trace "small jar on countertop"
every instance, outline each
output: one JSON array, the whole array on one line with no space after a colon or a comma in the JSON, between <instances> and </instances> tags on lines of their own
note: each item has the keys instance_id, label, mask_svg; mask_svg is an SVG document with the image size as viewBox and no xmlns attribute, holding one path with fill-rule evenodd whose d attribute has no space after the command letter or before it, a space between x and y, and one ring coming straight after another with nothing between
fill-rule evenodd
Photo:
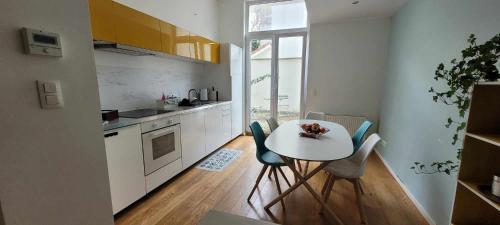
<instances>
[{"instance_id":1,"label":"small jar on countertop","mask_svg":"<svg viewBox=\"0 0 500 225\"><path fill-rule=\"evenodd\" d=\"M500 197L500 175L498 174L493 176L492 189L492 194L498 197Z\"/></svg>"}]
</instances>

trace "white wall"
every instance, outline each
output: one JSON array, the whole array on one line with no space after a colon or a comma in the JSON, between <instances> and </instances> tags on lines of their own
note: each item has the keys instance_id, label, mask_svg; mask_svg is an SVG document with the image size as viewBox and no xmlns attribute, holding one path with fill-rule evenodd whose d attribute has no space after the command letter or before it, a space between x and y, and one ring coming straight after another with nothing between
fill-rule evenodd
<instances>
[{"instance_id":1,"label":"white wall","mask_svg":"<svg viewBox=\"0 0 500 225\"><path fill-rule=\"evenodd\" d=\"M5 225L37 225L41 224L60 225L86 225L90 224L109 225L113 224L113 220L102 128L100 122L99 101L95 68L92 49L87 1L83 0L24 0L22 1L0 1L0 40L2 40L0 55L0 148L0 195ZM24 26L56 32L61 35L64 57L60 58L27 55L23 54L19 29ZM40 109L35 80L61 80L65 105L63 109L45 110Z\"/></svg>"},{"instance_id":2,"label":"white wall","mask_svg":"<svg viewBox=\"0 0 500 225\"><path fill-rule=\"evenodd\" d=\"M146 1L140 0L113 0L123 4L152 16L188 30L189 31L216 41L219 41L218 21L218 15L219 13L217 0L150 0Z\"/></svg>"},{"instance_id":3,"label":"white wall","mask_svg":"<svg viewBox=\"0 0 500 225\"><path fill-rule=\"evenodd\" d=\"M160 100L162 93L169 95L173 95L186 99L188 90L192 88L200 88L206 86L203 78L204 72L204 65L187 61L149 56L144 56L138 57L100 51L95 51L101 108L104 109L116 109L123 111L144 108L156 107L156 100Z\"/></svg>"},{"instance_id":4,"label":"white wall","mask_svg":"<svg viewBox=\"0 0 500 225\"><path fill-rule=\"evenodd\" d=\"M383 82L387 57L390 28L390 18L376 19L359 20L335 24L312 24L310 30L309 69L308 73L306 111L321 111L334 114L347 115L359 115L366 116L374 122L378 121L383 89Z\"/></svg>"},{"instance_id":5,"label":"white wall","mask_svg":"<svg viewBox=\"0 0 500 225\"><path fill-rule=\"evenodd\" d=\"M221 43L232 43L238 46L243 47L244 43L244 7L245 7L244 0L217 0L218 4L218 21L219 27L218 31L219 35L219 39Z\"/></svg>"},{"instance_id":6,"label":"white wall","mask_svg":"<svg viewBox=\"0 0 500 225\"><path fill-rule=\"evenodd\" d=\"M244 46L244 32L243 28L244 24L244 0L217 0L218 4L218 24L219 40L221 44L231 43L243 48ZM208 87L214 87L219 90L219 98L223 100L231 100L231 82L229 74L228 58L227 54L228 46L221 46L221 63L216 65L214 64L205 64L205 79L204 84Z\"/></svg>"},{"instance_id":7,"label":"white wall","mask_svg":"<svg viewBox=\"0 0 500 225\"><path fill-rule=\"evenodd\" d=\"M478 43L482 43L500 32L500 0L411 0L393 17L389 60L384 91L384 99L381 112L380 135L386 140L387 144L385 148L379 148L381 154L408 189L438 225L450 224L450 214L452 207L456 184L456 173L451 176L443 174L421 175L414 173L410 168L415 161L419 161L429 164L436 161L456 160L456 150L459 146L451 146L451 140L454 130L445 128L444 123L448 117L456 117L458 113L456 108L433 102L431 94L427 92L430 87L438 84L433 78L438 64L442 62L449 66L448 62L453 58L461 56L461 50L466 47L466 39L472 32L478 36Z\"/></svg>"}]
</instances>

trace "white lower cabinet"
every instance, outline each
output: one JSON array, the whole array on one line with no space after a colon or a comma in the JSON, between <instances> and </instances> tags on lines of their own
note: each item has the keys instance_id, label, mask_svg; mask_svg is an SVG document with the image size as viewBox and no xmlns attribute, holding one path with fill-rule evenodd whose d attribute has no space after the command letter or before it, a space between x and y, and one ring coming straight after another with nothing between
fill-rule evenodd
<instances>
[{"instance_id":1,"label":"white lower cabinet","mask_svg":"<svg viewBox=\"0 0 500 225\"><path fill-rule=\"evenodd\" d=\"M105 132L105 143L109 178L110 184L112 203L113 213L115 214L139 199L146 194L144 170L142 146L140 124L128 127Z\"/></svg>"},{"instance_id":2,"label":"white lower cabinet","mask_svg":"<svg viewBox=\"0 0 500 225\"><path fill-rule=\"evenodd\" d=\"M205 125L205 130L207 139L206 140L206 153L207 155L211 153L218 148L223 145L223 129L222 116L221 107L217 106L206 110Z\"/></svg>"},{"instance_id":3,"label":"white lower cabinet","mask_svg":"<svg viewBox=\"0 0 500 225\"><path fill-rule=\"evenodd\" d=\"M181 115L181 137L182 159L182 166L184 169L189 167L201 159L205 156L205 146L206 142L205 131L205 113L204 109L196 112Z\"/></svg>"},{"instance_id":4,"label":"white lower cabinet","mask_svg":"<svg viewBox=\"0 0 500 225\"><path fill-rule=\"evenodd\" d=\"M226 108L222 108L222 128L223 136L222 134L223 144L224 144L228 142L232 139L232 123L231 106L229 105L228 104Z\"/></svg>"}]
</instances>

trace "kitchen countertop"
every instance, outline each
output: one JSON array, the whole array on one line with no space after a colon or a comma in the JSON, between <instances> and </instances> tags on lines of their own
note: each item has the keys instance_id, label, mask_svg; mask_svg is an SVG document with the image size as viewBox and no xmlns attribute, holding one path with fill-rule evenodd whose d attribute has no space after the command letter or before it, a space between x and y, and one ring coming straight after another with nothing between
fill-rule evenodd
<instances>
[{"instance_id":1,"label":"kitchen countertop","mask_svg":"<svg viewBox=\"0 0 500 225\"><path fill-rule=\"evenodd\" d=\"M130 126L144 122L155 120L171 116L179 115L189 113L195 112L201 110L207 109L215 106L219 106L221 105L228 104L232 101L219 101L217 102L212 102L207 104L195 106L179 106L175 108L173 112L166 113L147 117L141 118L127 118L121 117L117 119L102 125L104 131L107 131L124 127Z\"/></svg>"}]
</instances>

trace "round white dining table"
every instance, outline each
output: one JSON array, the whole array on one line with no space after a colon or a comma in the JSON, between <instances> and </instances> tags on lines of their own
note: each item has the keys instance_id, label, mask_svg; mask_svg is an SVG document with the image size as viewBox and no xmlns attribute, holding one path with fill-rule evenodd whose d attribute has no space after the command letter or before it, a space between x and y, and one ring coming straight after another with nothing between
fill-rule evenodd
<instances>
[{"instance_id":1,"label":"round white dining table","mask_svg":"<svg viewBox=\"0 0 500 225\"><path fill-rule=\"evenodd\" d=\"M281 125L266 138L265 146L272 151L278 154L289 158L312 161L330 161L343 159L353 154L353 145L351 137L346 129L342 126L336 123L326 121L314 120L292 120ZM302 130L299 124L311 124L313 123L318 123L322 127L328 128L330 131L316 139L298 136Z\"/></svg>"},{"instance_id":2,"label":"round white dining table","mask_svg":"<svg viewBox=\"0 0 500 225\"><path fill-rule=\"evenodd\" d=\"M268 136L265 142L265 146L270 150L278 154L292 171L298 181L288 189L264 207L266 211L275 221L277 220L272 214L270 208L289 194L301 185L305 186L317 201L321 204L323 209L339 224L343 224L341 221L326 203L306 181L322 170L329 162L346 158L353 154L353 145L351 137L346 129L339 124L327 121L315 120L293 120L282 124ZM302 137L298 134L302 131L300 124L311 124L318 123L322 127L328 128L330 131L324 134L317 139ZM308 173L303 175L295 169L294 159L310 161L316 161L321 162L320 165Z\"/></svg>"}]
</instances>

